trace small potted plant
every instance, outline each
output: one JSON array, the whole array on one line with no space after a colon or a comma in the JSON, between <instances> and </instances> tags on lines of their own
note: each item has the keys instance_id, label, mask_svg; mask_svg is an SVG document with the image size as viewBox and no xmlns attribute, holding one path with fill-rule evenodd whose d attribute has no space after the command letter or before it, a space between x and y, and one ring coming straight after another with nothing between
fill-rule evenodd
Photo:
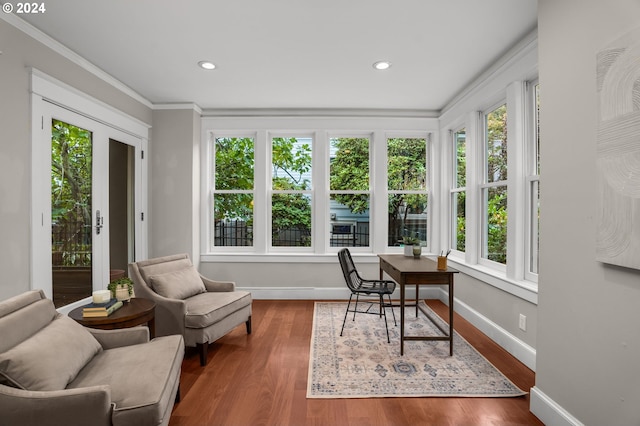
<instances>
[{"instance_id":1,"label":"small potted plant","mask_svg":"<svg viewBox=\"0 0 640 426\"><path fill-rule=\"evenodd\" d=\"M113 297L120 301L128 301L132 297L134 297L134 285L132 280L127 277L122 277L124 278L117 279L110 282L107 287L109 291L110 289L112 299Z\"/></svg>"},{"instance_id":2,"label":"small potted plant","mask_svg":"<svg viewBox=\"0 0 640 426\"><path fill-rule=\"evenodd\" d=\"M421 254L421 242L419 238L418 237L404 236L402 242L403 240L404 248L404 255L407 256L415 256L414 249L416 246Z\"/></svg>"}]
</instances>

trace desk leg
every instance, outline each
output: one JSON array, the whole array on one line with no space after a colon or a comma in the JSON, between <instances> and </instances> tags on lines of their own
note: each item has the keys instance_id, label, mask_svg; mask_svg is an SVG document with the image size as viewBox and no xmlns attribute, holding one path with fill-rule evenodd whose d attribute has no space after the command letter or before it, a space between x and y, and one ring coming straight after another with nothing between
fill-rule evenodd
<instances>
[{"instance_id":1,"label":"desk leg","mask_svg":"<svg viewBox=\"0 0 640 426\"><path fill-rule=\"evenodd\" d=\"M450 356L454 355L453 354L453 347L454 325L453 326L454 318L454 294L453 277L450 273L449 284L449 319L450 329L449 333L450 341Z\"/></svg>"},{"instance_id":2,"label":"desk leg","mask_svg":"<svg viewBox=\"0 0 640 426\"><path fill-rule=\"evenodd\" d=\"M404 330L405 308L405 284L400 282L400 340L400 353L403 357L404 347Z\"/></svg>"}]
</instances>

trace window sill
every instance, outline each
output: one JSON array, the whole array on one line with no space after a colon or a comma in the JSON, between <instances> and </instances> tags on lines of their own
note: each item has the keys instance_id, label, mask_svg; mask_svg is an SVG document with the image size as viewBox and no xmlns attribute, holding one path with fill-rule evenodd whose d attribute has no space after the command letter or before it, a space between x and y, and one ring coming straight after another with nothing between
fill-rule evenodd
<instances>
[{"instance_id":1,"label":"window sill","mask_svg":"<svg viewBox=\"0 0 640 426\"><path fill-rule=\"evenodd\" d=\"M537 305L538 301L538 284L531 281L509 279L499 272L486 266L478 265L470 265L460 262L455 259L449 258L449 264L454 268L463 273L481 281L529 302Z\"/></svg>"}]
</instances>

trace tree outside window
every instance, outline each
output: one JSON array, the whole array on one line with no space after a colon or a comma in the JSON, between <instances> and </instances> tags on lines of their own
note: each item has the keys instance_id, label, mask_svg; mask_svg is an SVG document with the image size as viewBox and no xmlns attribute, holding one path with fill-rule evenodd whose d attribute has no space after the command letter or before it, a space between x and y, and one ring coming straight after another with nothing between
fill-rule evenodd
<instances>
[{"instance_id":1,"label":"tree outside window","mask_svg":"<svg viewBox=\"0 0 640 426\"><path fill-rule=\"evenodd\" d=\"M388 246L401 246L408 238L417 239L424 243L427 239L427 165L426 150L427 144L425 138L388 138L387 147L388 209Z\"/></svg>"},{"instance_id":2,"label":"tree outside window","mask_svg":"<svg viewBox=\"0 0 640 426\"><path fill-rule=\"evenodd\" d=\"M272 193L271 198L272 240L272 247L310 247L312 243L312 188L311 184L312 158L312 142L311 138L276 137L272 138Z\"/></svg>"},{"instance_id":3,"label":"tree outside window","mask_svg":"<svg viewBox=\"0 0 640 426\"><path fill-rule=\"evenodd\" d=\"M213 196L214 214L214 246L253 246L253 240L254 156L254 139L249 137L221 137L215 139L215 187Z\"/></svg>"},{"instance_id":4,"label":"tree outside window","mask_svg":"<svg viewBox=\"0 0 640 426\"><path fill-rule=\"evenodd\" d=\"M330 173L329 177L330 195L330 207L329 240L331 247L368 247L370 243L369 234L370 218L369 214L370 200L369 138L347 138L330 138Z\"/></svg>"}]
</instances>

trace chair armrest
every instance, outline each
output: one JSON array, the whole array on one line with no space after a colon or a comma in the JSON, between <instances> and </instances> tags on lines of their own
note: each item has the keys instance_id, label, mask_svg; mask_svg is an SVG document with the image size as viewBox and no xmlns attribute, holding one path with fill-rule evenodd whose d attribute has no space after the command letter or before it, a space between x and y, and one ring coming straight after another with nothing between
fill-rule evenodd
<instances>
[{"instance_id":1,"label":"chair armrest","mask_svg":"<svg viewBox=\"0 0 640 426\"><path fill-rule=\"evenodd\" d=\"M231 292L235 291L235 282L227 281L219 281L211 280L201 275L200 275L205 286L208 292Z\"/></svg>"},{"instance_id":2,"label":"chair armrest","mask_svg":"<svg viewBox=\"0 0 640 426\"><path fill-rule=\"evenodd\" d=\"M111 403L110 386L104 385L82 388L51 391L29 391L0 385L0 413L2 413L0 423L28 426L54 426L58 425L73 426L95 425L100 426L110 426L113 408Z\"/></svg>"},{"instance_id":3,"label":"chair armrest","mask_svg":"<svg viewBox=\"0 0 640 426\"><path fill-rule=\"evenodd\" d=\"M150 337L148 327L143 326L142 326L114 330L103 330L87 328L87 329L101 345L105 350L120 347L144 343L148 342Z\"/></svg>"}]
</instances>

